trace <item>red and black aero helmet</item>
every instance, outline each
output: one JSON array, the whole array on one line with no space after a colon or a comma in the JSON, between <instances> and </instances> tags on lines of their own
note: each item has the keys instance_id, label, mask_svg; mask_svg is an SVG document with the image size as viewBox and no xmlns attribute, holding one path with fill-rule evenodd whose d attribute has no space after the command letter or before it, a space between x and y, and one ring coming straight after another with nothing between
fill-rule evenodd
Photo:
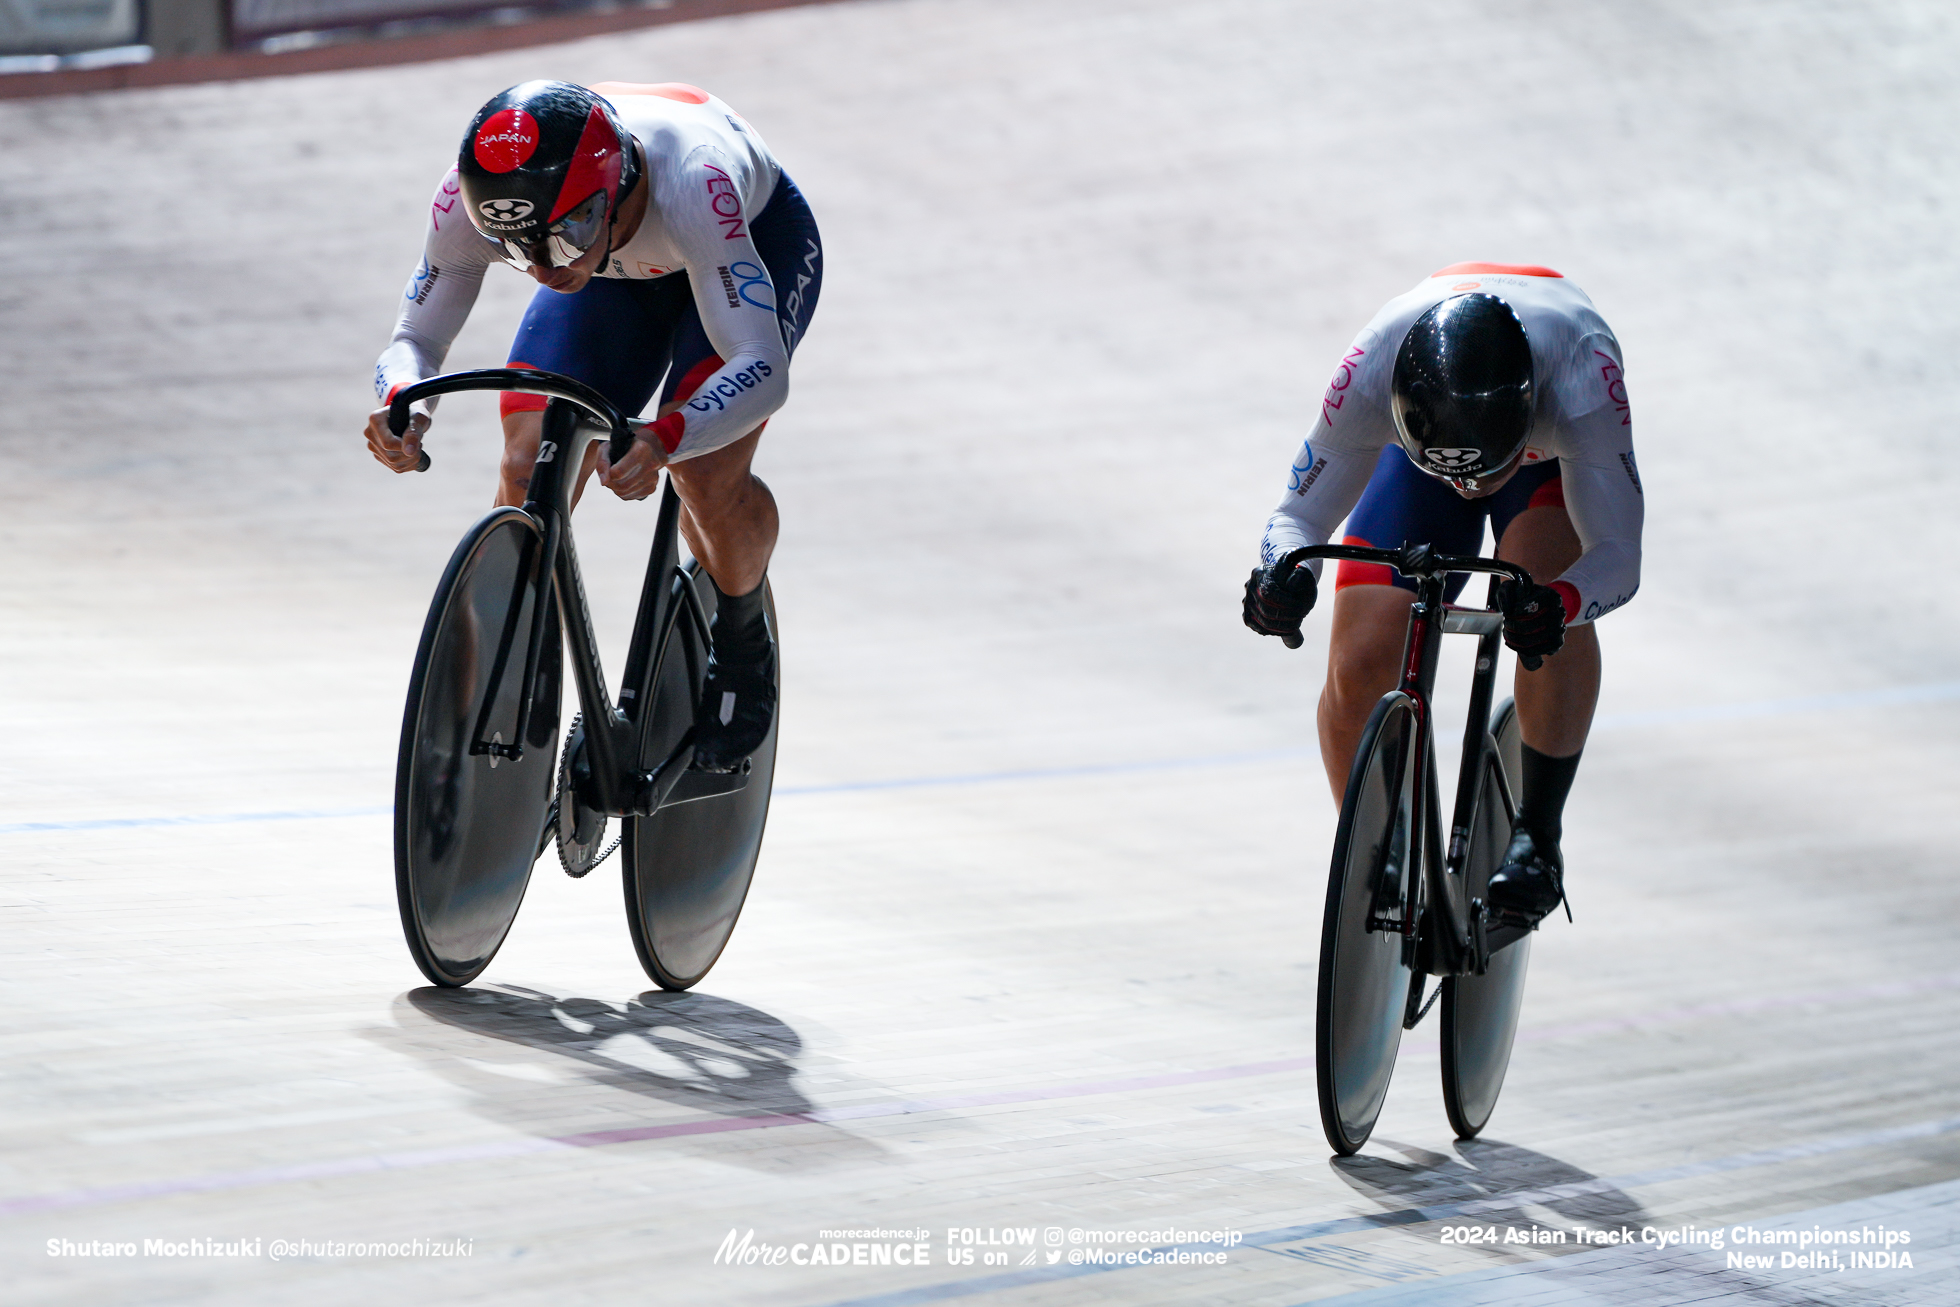
<instances>
[{"instance_id":1,"label":"red and black aero helmet","mask_svg":"<svg viewBox=\"0 0 1960 1307\"><path fill-rule=\"evenodd\" d=\"M482 234L503 244L505 260L517 266L568 266L600 240L618 206L639 180L638 152L607 101L586 88L567 82L539 80L516 85L491 98L475 115L460 148L458 164L461 193L470 221Z\"/></svg>"},{"instance_id":2,"label":"red and black aero helmet","mask_svg":"<svg viewBox=\"0 0 1960 1307\"><path fill-rule=\"evenodd\" d=\"M1401 445L1418 468L1466 490L1478 490L1480 481L1502 473L1521 452L1532 426L1535 396L1534 371L1529 339L1514 309L1502 299L1483 292L1447 297L1423 313L1407 331L1395 359L1391 383L1391 412Z\"/></svg>"}]
</instances>

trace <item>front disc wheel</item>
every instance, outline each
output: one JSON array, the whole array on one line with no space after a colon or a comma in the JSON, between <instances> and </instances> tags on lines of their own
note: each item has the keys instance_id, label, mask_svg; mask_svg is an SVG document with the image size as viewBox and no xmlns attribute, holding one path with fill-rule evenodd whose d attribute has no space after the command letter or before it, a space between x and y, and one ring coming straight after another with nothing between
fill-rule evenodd
<instances>
[{"instance_id":1,"label":"front disc wheel","mask_svg":"<svg viewBox=\"0 0 1960 1307\"><path fill-rule=\"evenodd\" d=\"M561 649L555 611L547 614L533 710L522 742L515 737L536 588L531 581L542 539L533 520L515 507L495 510L475 526L454 552L431 604L413 669L398 758L395 804L395 854L398 903L408 947L424 975L437 986L462 986L480 974L500 947L520 906L538 852L553 787L560 693ZM518 759L483 749L484 744L523 746Z\"/></svg>"},{"instance_id":2,"label":"front disc wheel","mask_svg":"<svg viewBox=\"0 0 1960 1307\"><path fill-rule=\"evenodd\" d=\"M1322 930L1316 1021L1316 1078L1323 1129L1335 1153L1351 1156L1367 1141L1381 1110L1398 1051L1405 1009L1420 978L1406 963L1402 925L1419 906L1419 854L1413 820L1413 799L1418 778L1414 705L1407 695L1395 691L1380 700L1363 732L1343 802L1329 878Z\"/></svg>"}]
</instances>

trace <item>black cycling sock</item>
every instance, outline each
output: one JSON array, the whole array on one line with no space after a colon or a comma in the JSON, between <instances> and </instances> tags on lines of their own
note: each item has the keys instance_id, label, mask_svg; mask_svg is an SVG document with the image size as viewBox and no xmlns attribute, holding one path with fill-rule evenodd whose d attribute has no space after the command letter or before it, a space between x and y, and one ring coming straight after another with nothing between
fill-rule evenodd
<instances>
[{"instance_id":1,"label":"black cycling sock","mask_svg":"<svg viewBox=\"0 0 1960 1307\"><path fill-rule=\"evenodd\" d=\"M757 655L767 648L769 640L763 582L759 582L750 592L742 595L729 595L716 584L717 614L711 631L715 647L732 656L740 654Z\"/></svg>"},{"instance_id":2,"label":"black cycling sock","mask_svg":"<svg viewBox=\"0 0 1960 1307\"><path fill-rule=\"evenodd\" d=\"M1568 757L1550 757L1520 742L1522 766L1521 796L1517 822L1543 842L1556 845L1562 836L1562 814L1584 749Z\"/></svg>"}]
</instances>

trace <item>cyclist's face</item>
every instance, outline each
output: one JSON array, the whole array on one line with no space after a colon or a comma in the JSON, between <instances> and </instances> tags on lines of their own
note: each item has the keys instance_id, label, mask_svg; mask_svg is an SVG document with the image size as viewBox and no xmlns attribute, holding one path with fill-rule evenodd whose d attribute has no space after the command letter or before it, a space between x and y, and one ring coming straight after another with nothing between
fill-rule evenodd
<instances>
[{"instance_id":1,"label":"cyclist's face","mask_svg":"<svg viewBox=\"0 0 1960 1307\"><path fill-rule=\"evenodd\" d=\"M570 265L559 267L544 267L534 263L526 269L538 283L556 292L570 294L580 291L603 266L608 250L608 242L601 239Z\"/></svg>"}]
</instances>

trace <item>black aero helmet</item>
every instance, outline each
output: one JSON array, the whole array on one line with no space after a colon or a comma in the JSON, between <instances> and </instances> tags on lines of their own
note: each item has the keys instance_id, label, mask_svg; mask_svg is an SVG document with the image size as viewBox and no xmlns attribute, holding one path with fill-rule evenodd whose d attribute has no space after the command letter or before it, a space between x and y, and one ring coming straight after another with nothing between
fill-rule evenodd
<instances>
[{"instance_id":1,"label":"black aero helmet","mask_svg":"<svg viewBox=\"0 0 1960 1307\"><path fill-rule=\"evenodd\" d=\"M461 192L470 221L484 235L503 244L505 259L517 266L568 266L600 240L619 204L639 179L639 164L631 139L606 100L585 88L567 82L539 80L516 85L495 96L476 113L460 147L458 165Z\"/></svg>"},{"instance_id":2,"label":"black aero helmet","mask_svg":"<svg viewBox=\"0 0 1960 1307\"><path fill-rule=\"evenodd\" d=\"M1467 490L1505 469L1520 452L1531 429L1535 394L1532 355L1524 326L1508 302L1490 294L1470 293L1447 298L1423 312L1406 334L1395 358L1391 386L1391 411L1401 445L1418 468Z\"/></svg>"}]
</instances>

